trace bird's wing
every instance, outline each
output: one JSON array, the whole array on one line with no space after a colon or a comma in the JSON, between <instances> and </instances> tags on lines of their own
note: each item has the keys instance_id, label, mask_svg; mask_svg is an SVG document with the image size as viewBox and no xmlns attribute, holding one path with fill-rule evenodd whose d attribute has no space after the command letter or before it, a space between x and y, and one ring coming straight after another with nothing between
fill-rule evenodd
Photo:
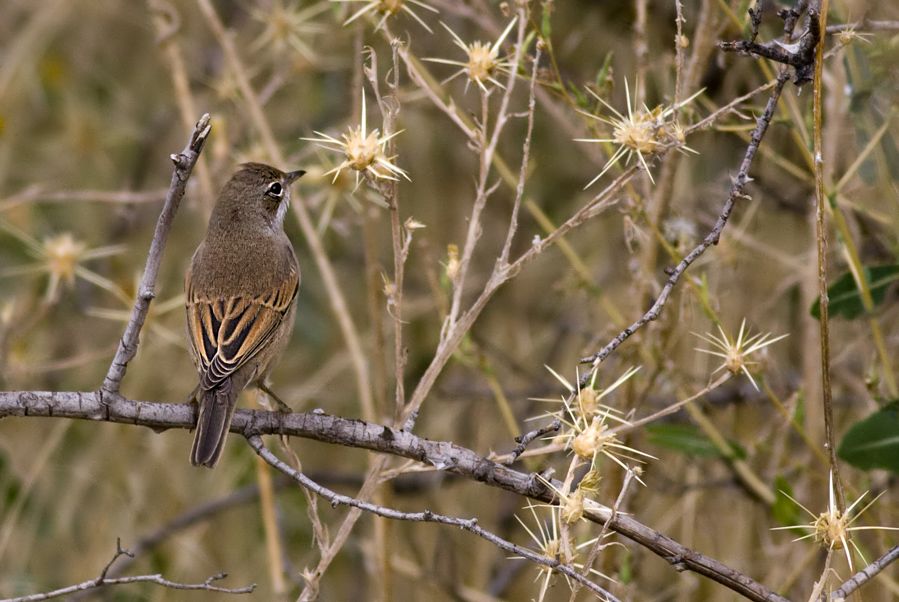
<instances>
[{"instance_id":1,"label":"bird's wing","mask_svg":"<svg viewBox=\"0 0 899 602\"><path fill-rule=\"evenodd\" d=\"M187 309L189 338L200 372L200 389L211 390L239 369L269 343L294 301L299 287L299 277L295 270L279 287L263 295L252 297L240 297L208 299L189 289L187 293Z\"/></svg>"}]
</instances>

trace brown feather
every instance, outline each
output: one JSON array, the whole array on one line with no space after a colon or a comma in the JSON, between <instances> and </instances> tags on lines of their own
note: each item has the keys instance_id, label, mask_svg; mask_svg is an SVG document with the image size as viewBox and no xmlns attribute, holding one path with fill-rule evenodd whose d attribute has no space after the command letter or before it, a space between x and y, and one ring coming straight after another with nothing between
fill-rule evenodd
<instances>
[{"instance_id":1,"label":"brown feather","mask_svg":"<svg viewBox=\"0 0 899 602\"><path fill-rule=\"evenodd\" d=\"M199 409L198 422L191 457L192 463L212 467L220 456L239 393L248 384L263 380L286 345L294 321L295 301L300 286L300 273L295 254L281 223L289 198L289 185L294 176L260 164L245 164L226 184L213 211L206 237L195 252L185 279L187 325L191 351L198 371L199 383L196 393ZM266 192L274 180L282 184L283 198L272 198Z\"/></svg>"}]
</instances>

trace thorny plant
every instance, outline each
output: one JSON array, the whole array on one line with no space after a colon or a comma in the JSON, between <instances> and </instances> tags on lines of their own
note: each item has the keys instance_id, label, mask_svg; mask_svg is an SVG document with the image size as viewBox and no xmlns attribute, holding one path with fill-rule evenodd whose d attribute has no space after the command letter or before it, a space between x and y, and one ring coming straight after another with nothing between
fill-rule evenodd
<instances>
[{"instance_id":1,"label":"thorny plant","mask_svg":"<svg viewBox=\"0 0 899 602\"><path fill-rule=\"evenodd\" d=\"M558 559L580 570L585 571L584 565L577 562L577 555L580 550L597 546L599 537L573 544L569 542L562 544L562 531L560 527L561 521L566 521L565 510L557 506L541 506L529 504L524 508L529 511L532 521L523 520L516 514L515 519L530 538L539 553L546 557ZM554 572L545 566L539 566L534 581L540 583L536 599L542 602L548 592ZM614 579L591 567L587 567L585 572L615 583ZM546 521L540 517L544 512L549 515ZM600 548L611 544L599 543ZM568 588L572 587L571 581L567 580ZM524 559L512 555L511 559ZM532 522L531 527L527 522ZM604 536L612 535L608 533Z\"/></svg>"},{"instance_id":2,"label":"thorny plant","mask_svg":"<svg viewBox=\"0 0 899 602\"><path fill-rule=\"evenodd\" d=\"M702 94L703 90L697 92L686 100L671 106L659 106L650 111L645 105L637 106L636 99L639 95L639 87L635 92L635 97L632 102L628 81L624 79L626 98L626 117L590 88L586 89L589 94L611 112L614 117L610 118L581 111L582 114L606 124L612 128L611 138L575 138L579 142L610 143L617 147L600 172L585 187L589 187L600 179L624 157L628 165L635 155L652 182L652 175L647 159L652 159L664 150L674 149L686 153L699 154L695 150L685 145L685 129L676 119L680 109Z\"/></svg>"},{"instance_id":3,"label":"thorny plant","mask_svg":"<svg viewBox=\"0 0 899 602\"><path fill-rule=\"evenodd\" d=\"M696 348L697 351L721 358L725 361L711 373L714 374L725 369L734 375L742 373L749 379L756 391L760 390L749 369L760 365L759 361L749 361L749 356L762 351L768 346L790 335L786 334L775 337L768 333L761 333L749 336L744 317L736 338L732 338L727 335L719 323L718 326L720 336L709 333L705 334L693 333L697 337L712 345L713 349Z\"/></svg>"},{"instance_id":4,"label":"thorny plant","mask_svg":"<svg viewBox=\"0 0 899 602\"><path fill-rule=\"evenodd\" d=\"M736 336L731 338L720 325L724 311L692 279L678 285L678 278L703 253L707 266L719 260L709 249L730 235L725 229L733 209L751 214L758 207L743 208L754 154L761 148L770 154L775 169L799 171L781 152L759 147L768 126L773 121L786 77L775 79L763 63L769 85L716 107L718 99L700 99L712 112L703 119L696 117L700 109L682 110L703 92L684 98L701 80L685 83L690 68L707 64L717 17L710 6L691 38L683 31L689 9L678 2L674 86L656 85L658 96L669 100L654 106L647 103L647 65L638 65L632 95L628 77L623 77L626 110L615 110L609 71L585 87L564 77L561 35L552 33L553 10L560 10L551 0L500 4L501 16L486 3L422 2L417 0L336 0L305 5L298 2L267 0L249 12L258 32L245 49L228 34L209 1L200 0L228 66L214 74L221 96L248 111L254 130L236 135L247 139L246 147L235 149L234 156L269 155L272 160L285 161L262 109L290 85L283 59L295 54L305 61L289 62L290 70L320 64L333 29L327 13L336 9L356 50L352 93L347 95L358 109L341 138L317 131L314 139L330 155L309 169L331 181L322 201L309 206L318 212L315 225L301 203L296 213L353 358L352 364L365 417L393 416L392 432L411 432L422 414L423 429L433 428L436 404L427 402L442 391L435 384L455 359L485 379L499 411L514 421L525 413L523 397L491 368L501 354L484 341L479 323L488 321L480 316L499 290L528 268L538 272L532 261L551 249L561 248L566 261L587 285L585 297L605 309L602 322L609 325L588 344L591 347L608 332L620 331L609 350L590 356L591 372L577 376L575 385L552 371L565 388L560 408L539 418L560 421L549 445L519 455L543 470L530 480L551 504L528 504L534 527L514 517L532 540L541 562L535 562L540 600L548 595L553 574L563 574L570 588L572 567L586 577L607 577L592 566L597 558L612 571L621 569L607 541L614 531L634 533L613 520L631 477L646 485L653 496L654 457L634 446L641 445L640 427L670 417L697 398L722 390L730 375L744 374L758 392L757 377L768 367L756 357L787 334L750 336L744 319ZM702 142L687 147L688 138L709 126L746 136L749 143L730 195L703 244L669 250L676 265L653 314L627 328L634 307L617 307L584 264L582 253L566 239L622 198L629 197L619 205L634 228L641 223L649 231L661 232L666 215L648 224L654 168L661 165L659 186L673 191L673 175L664 175L673 152L703 152ZM404 115L425 106L461 134L461 140L475 154L475 188L463 233L412 217L429 209L416 201L399 202L416 164L401 150L415 139L435 135L411 131L399 138L400 107ZM318 560L300 571L305 582L299 600L312 599L319 594L323 579L345 545L363 509L378 515L409 520L385 505L392 499L379 485L417 472L454 469L446 459L422 461L421 457L390 467L386 453L373 458L351 511L331 536L323 512L309 509L315 525ZM675 303L667 303L673 287L683 290L684 305L694 298L721 333L697 335L713 348L698 350L723 361L709 376L721 372L718 380L662 409L634 418L655 394L665 395L689 381L676 367L677 329L672 325L650 330L643 328L655 319L679 313ZM36 264L3 269L3 276L42 272L50 275L45 300L56 302L78 276L131 302L121 287L82 264L118 252L118 247L91 248L71 235L48 238L42 244L13 226L4 227L35 256ZM546 177L544 155L530 153L535 121L549 120L567 139L599 144L578 146L576 152L601 170L586 186L605 185L594 195L577 198L571 213L567 204L548 213L546 191L531 185ZM360 355L359 318L339 301L347 284L334 278L321 238L362 223L371 331ZM843 510L836 501L832 472L827 512L814 516L810 535L830 550L847 549L847 561L853 566L847 547L856 545L850 533L865 528L852 526L863 495ZM692 552L677 556L678 568L696 569L751 599L782 599L771 591L731 568ZM404 338L404 326L424 319L419 316L437 314L439 335L428 354L417 353L418 379L408 396L404 392L409 337ZM465 57L420 59L421 30L404 38L394 34L408 19L396 19L399 14L414 20L430 33L441 9L440 24ZM379 597L389 598L396 569L391 565L389 534L379 518L372 544L364 550ZM601 362L640 329L633 357L623 349L617 356L626 365L637 363L646 367L629 369L605 388L596 388ZM373 63L364 67L358 54L364 44L387 43L391 58L386 78ZM383 269L375 242L380 216L389 213L393 269ZM339 213L338 199L362 193L374 199L349 226ZM630 539L670 560L672 543L661 534ZM195 91L179 83L177 52L167 54L180 104L191 107ZM847 26L836 34L840 49L870 35ZM382 127L371 129L365 89L373 89ZM438 81L423 62L448 64L458 69L447 80ZM494 42L465 42L456 23L463 20L478 27L478 37ZM241 61L242 52L263 61L267 55L273 68L248 70ZM789 111L777 119L791 121L800 132L806 127L792 97ZM465 92L473 82L480 93L475 102L448 82L465 77ZM408 263L425 274L404 292L404 277ZM599 112L583 110L588 104L571 102L584 87ZM389 345L384 341L388 328L380 321L378 307L386 310L395 340ZM273 582L284 577L277 554L269 554ZM773 90L765 110L750 104L760 91ZM551 477L565 456L560 450L571 454L562 480ZM645 23L636 29L635 50L647 44ZM601 135L577 122L577 112L588 117L587 124L609 130ZM258 454L263 447L257 432L244 432ZM750 136L740 120L755 112L755 128ZM428 202L445 200L439 186L430 188ZM266 455L267 462L296 478L300 464L282 469ZM636 0L638 18L646 18L646 1ZM740 227L740 240L764 246ZM387 405L387 388L396 388L394 407ZM467 519L448 519L473 530L477 524ZM501 218L500 236L484 236ZM729 465L738 479L746 479L745 468ZM518 172L508 162L521 148ZM267 543L278 537L277 528L266 532ZM170 51L174 31L161 39ZM145 312L131 337L135 346ZM219 166L227 163L227 151L216 156ZM387 374L391 345L394 374ZM496 536L477 526L485 540ZM608 402L613 391L617 398L615 410ZM511 210L499 198L509 194ZM862 215L877 222L875 210ZM788 26L785 41L788 46L793 26ZM613 179L610 169L624 163ZM14 321L3 312L3 326ZM154 291L139 291L149 301ZM481 353L481 361L464 361ZM415 289L430 289L430 298ZM615 490L620 498L610 509ZM627 593L630 586L613 584ZM372 378L365 371L370 359ZM488 249L492 238L499 248Z\"/></svg>"},{"instance_id":5,"label":"thorny plant","mask_svg":"<svg viewBox=\"0 0 899 602\"><path fill-rule=\"evenodd\" d=\"M842 511L837 504L832 471L829 475L827 509L817 515L787 493L781 492L810 516L813 520L811 524L793 525L773 528L772 530L790 530L801 529L810 530L808 534L793 540L800 541L812 538L819 545L829 550L843 550L850 572L854 569L850 545L863 563L868 564L860 548L853 538L853 532L869 530L892 531L899 531L899 527L871 526L852 526L885 492L880 493L859 510L855 509L867 495L867 490Z\"/></svg>"},{"instance_id":6,"label":"thorny plant","mask_svg":"<svg viewBox=\"0 0 899 602\"><path fill-rule=\"evenodd\" d=\"M350 126L342 141L323 133L317 132L318 138L302 138L321 145L329 150L342 153L344 158L337 166L324 173L325 177L333 173L332 184L336 183L343 169L352 169L355 173L357 189L360 182L359 174L364 174L376 179L396 180L398 175L409 180L408 174L394 163L396 156L387 156L388 142L403 131L380 133L378 127L370 131L367 126L367 112L364 89L363 88L361 102L361 123L356 126Z\"/></svg>"},{"instance_id":7,"label":"thorny plant","mask_svg":"<svg viewBox=\"0 0 899 602\"><path fill-rule=\"evenodd\" d=\"M428 32L433 33L431 28L413 8L413 6L435 13L440 12L428 4L419 0L329 0L333 2L362 3L363 7L359 9L343 23L347 25L360 18L371 13L378 13L380 17L375 27L376 30L381 29L389 18L401 12L408 14Z\"/></svg>"},{"instance_id":8,"label":"thorny plant","mask_svg":"<svg viewBox=\"0 0 899 602\"><path fill-rule=\"evenodd\" d=\"M467 79L465 88L467 92L469 83L473 82L479 86L484 93L488 93L487 84L491 84L500 88L504 88L503 84L497 79L498 74L509 71L510 65L508 59L500 56L500 51L503 43L515 25L516 19L513 19L493 44L477 41L467 44L448 26L441 21L441 25L450 33L454 42L466 55L466 60L462 61L440 58L428 58L422 59L430 62L447 64L462 67L458 71L443 81L444 85L459 76L465 74Z\"/></svg>"}]
</instances>

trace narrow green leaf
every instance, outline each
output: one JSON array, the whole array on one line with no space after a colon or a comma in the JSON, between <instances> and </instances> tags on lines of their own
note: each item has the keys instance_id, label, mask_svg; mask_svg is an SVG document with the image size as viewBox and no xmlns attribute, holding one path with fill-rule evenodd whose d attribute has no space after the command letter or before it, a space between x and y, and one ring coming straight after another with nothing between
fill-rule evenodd
<instances>
[{"instance_id":1,"label":"narrow green leaf","mask_svg":"<svg viewBox=\"0 0 899 602\"><path fill-rule=\"evenodd\" d=\"M829 313L831 317L841 316L847 319L854 319L864 314L864 306L861 298L861 294L851 273L847 271L828 287ZM899 264L888 264L877 266L868 266L864 268L865 277L869 285L874 304L879 305L884 301L889 286L899 279ZM810 312L813 317L820 320L820 303L817 299L812 306Z\"/></svg>"},{"instance_id":2,"label":"narrow green leaf","mask_svg":"<svg viewBox=\"0 0 899 602\"><path fill-rule=\"evenodd\" d=\"M792 422L795 424L800 426L804 424L805 418L805 401L804 392L801 391L797 400L792 417Z\"/></svg>"},{"instance_id":3,"label":"narrow green leaf","mask_svg":"<svg viewBox=\"0 0 899 602\"><path fill-rule=\"evenodd\" d=\"M541 27L541 36L548 45L551 38L552 33L551 22L551 11L548 5L544 5L542 16Z\"/></svg>"},{"instance_id":4,"label":"narrow green leaf","mask_svg":"<svg viewBox=\"0 0 899 602\"><path fill-rule=\"evenodd\" d=\"M721 453L714 445L697 427L687 424L656 424L647 426L648 440L654 444L672 449L691 456L712 457L722 457Z\"/></svg>"},{"instance_id":5,"label":"narrow green leaf","mask_svg":"<svg viewBox=\"0 0 899 602\"><path fill-rule=\"evenodd\" d=\"M899 475L899 400L894 400L886 406L850 427L840 443L837 452L840 458L859 468L867 470L878 468L889 470Z\"/></svg>"},{"instance_id":6,"label":"narrow green leaf","mask_svg":"<svg viewBox=\"0 0 899 602\"><path fill-rule=\"evenodd\" d=\"M623 584L626 585L632 582L634 577L633 572L633 559L630 549L626 548L624 551L623 558L620 565L617 576L619 581Z\"/></svg>"},{"instance_id":7,"label":"narrow green leaf","mask_svg":"<svg viewBox=\"0 0 899 602\"><path fill-rule=\"evenodd\" d=\"M782 475L778 475L775 479L774 483L775 495L775 502L771 509L774 519L780 524L784 526L791 526L803 523L799 507L787 496L793 496L793 490L789 482Z\"/></svg>"},{"instance_id":8,"label":"narrow green leaf","mask_svg":"<svg viewBox=\"0 0 899 602\"><path fill-rule=\"evenodd\" d=\"M601 66L597 73L594 83L596 88L596 93L601 97L606 96L610 89L612 82L612 65L613 53L611 51L607 53Z\"/></svg>"}]
</instances>

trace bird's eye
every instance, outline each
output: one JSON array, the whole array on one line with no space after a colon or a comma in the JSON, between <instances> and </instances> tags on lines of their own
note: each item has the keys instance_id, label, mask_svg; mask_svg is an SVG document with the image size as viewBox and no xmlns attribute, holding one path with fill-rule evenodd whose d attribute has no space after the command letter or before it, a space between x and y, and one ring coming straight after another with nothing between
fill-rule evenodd
<instances>
[{"instance_id":1,"label":"bird's eye","mask_svg":"<svg viewBox=\"0 0 899 602\"><path fill-rule=\"evenodd\" d=\"M282 185L278 182L272 182L269 186L266 192L267 195L277 198L281 198L283 194L283 189Z\"/></svg>"}]
</instances>

